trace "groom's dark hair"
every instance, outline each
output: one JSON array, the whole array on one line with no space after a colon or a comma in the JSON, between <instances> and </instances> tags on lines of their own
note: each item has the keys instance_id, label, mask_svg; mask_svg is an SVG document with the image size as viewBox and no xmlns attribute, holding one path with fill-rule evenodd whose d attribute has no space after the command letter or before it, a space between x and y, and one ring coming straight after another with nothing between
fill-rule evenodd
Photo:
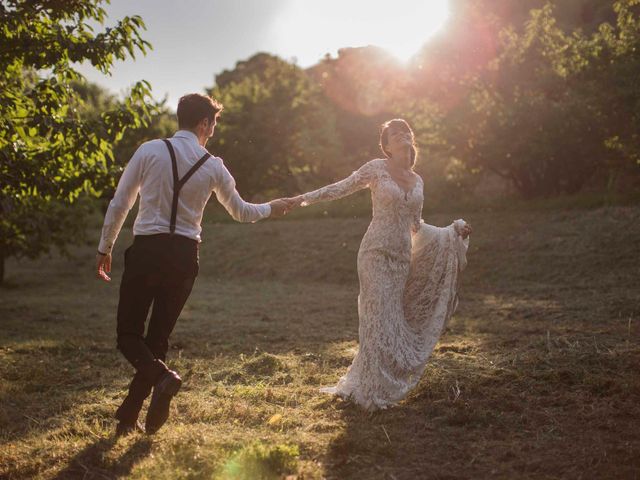
<instances>
[{"instance_id":1,"label":"groom's dark hair","mask_svg":"<svg viewBox=\"0 0 640 480\"><path fill-rule=\"evenodd\" d=\"M209 96L193 93L182 96L179 101L177 109L178 125L180 129L194 129L205 117L212 121L216 118L223 109L223 105Z\"/></svg>"}]
</instances>

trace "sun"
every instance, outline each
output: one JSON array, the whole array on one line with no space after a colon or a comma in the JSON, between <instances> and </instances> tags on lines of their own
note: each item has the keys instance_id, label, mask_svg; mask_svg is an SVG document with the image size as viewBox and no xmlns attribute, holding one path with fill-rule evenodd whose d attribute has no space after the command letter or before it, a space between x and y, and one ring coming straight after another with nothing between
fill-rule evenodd
<instances>
[{"instance_id":1,"label":"sun","mask_svg":"<svg viewBox=\"0 0 640 480\"><path fill-rule=\"evenodd\" d=\"M275 52L289 58L294 57L302 64L310 65L316 62L327 53L333 54L340 48L373 45L385 49L400 60L406 61L416 54L433 35L444 27L450 15L449 0L326 0L322 2L309 2L305 0L289 0L271 26L271 35Z\"/></svg>"},{"instance_id":2,"label":"sun","mask_svg":"<svg viewBox=\"0 0 640 480\"><path fill-rule=\"evenodd\" d=\"M418 52L423 45L436 33L443 28L449 17L449 5L447 0L397 1L389 2L393 7L393 11L388 11L379 36L378 45L388 51L401 60L407 61Z\"/></svg>"}]
</instances>

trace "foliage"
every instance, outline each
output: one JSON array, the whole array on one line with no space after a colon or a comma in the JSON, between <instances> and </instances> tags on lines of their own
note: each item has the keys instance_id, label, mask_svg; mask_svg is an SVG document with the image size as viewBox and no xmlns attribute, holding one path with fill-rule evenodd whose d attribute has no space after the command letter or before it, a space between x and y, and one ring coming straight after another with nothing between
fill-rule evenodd
<instances>
[{"instance_id":1,"label":"foliage","mask_svg":"<svg viewBox=\"0 0 640 480\"><path fill-rule=\"evenodd\" d=\"M148 101L149 85L145 82L135 83L126 99L87 119L82 96L77 87L83 80L74 67L74 63L89 62L103 73L109 73L114 62L145 51L150 45L139 36L144 25L140 17L125 17L114 27L95 34L90 22L104 23L105 14L101 1L80 0L57 1L3 0L0 4L0 210L0 265L7 256L18 255L36 256L54 245L61 246L73 239L73 231L64 230L77 214L74 210L60 208L73 203L82 195L99 195L100 177L111 173L113 162L112 148L128 128L142 126L153 111L153 103ZM40 222L43 212L58 212L55 220Z\"/></svg>"},{"instance_id":2,"label":"foliage","mask_svg":"<svg viewBox=\"0 0 640 480\"><path fill-rule=\"evenodd\" d=\"M617 17L615 25L602 24L593 41L600 53L591 70L592 80L592 92L606 114L601 120L609 127L608 137L606 141L607 146L613 153L604 159L608 162L603 166L604 173L608 172L610 176L621 175L632 175L637 178L640 172L640 84L637 80L640 69L640 1L636 0L617 1L614 6Z\"/></svg>"},{"instance_id":3,"label":"foliage","mask_svg":"<svg viewBox=\"0 0 640 480\"><path fill-rule=\"evenodd\" d=\"M340 157L333 111L319 91L300 68L271 55L259 54L245 62L239 63L233 72L225 72L216 78L217 85L211 90L211 94L223 103L225 108L213 142L213 151L223 157L237 180L239 190L250 195L258 193L271 194L275 192L287 194L297 194L312 180L326 180L332 177L332 163Z\"/></svg>"},{"instance_id":4,"label":"foliage","mask_svg":"<svg viewBox=\"0 0 640 480\"><path fill-rule=\"evenodd\" d=\"M382 156L378 143L380 125L385 121L398 116L400 109L395 108L397 103L406 98L406 85L409 80L404 67L388 53L377 47L369 46L365 47L340 49L336 58L326 56L316 65L310 68L306 72L321 91L333 108L336 119L336 131L342 151L334 170L341 179L368 161Z\"/></svg>"},{"instance_id":5,"label":"foliage","mask_svg":"<svg viewBox=\"0 0 640 480\"><path fill-rule=\"evenodd\" d=\"M455 18L447 30L431 41L407 68L373 46L340 50L336 59L328 56L307 70L268 54L258 54L217 76L215 85L209 91L226 105L211 150L222 156L236 178L239 190L250 198L295 194L341 178L370 158L378 156L378 127L382 121L399 116L407 118L415 129L421 153L417 169L424 177L430 201L486 186L486 173L493 173L517 189L524 198L555 196L591 188L634 190L640 181L640 83L636 81L640 66L640 21L638 0L569 0L563 2L492 0L455 1ZM114 62L144 51L150 46L139 36L144 26L140 17L125 18L114 27L96 34L88 24L104 22L103 1L3 0L0 9L0 260L12 255L36 256L52 245L61 246L81 233L84 208L64 208L86 195L110 198L119 174L137 146L147 139L168 136L175 128L175 120L164 104L148 101L149 85L138 82L122 102L96 85L86 84L73 68L74 62L89 62L107 74ZM58 222L45 221L45 215L54 215Z\"/></svg>"},{"instance_id":6,"label":"foliage","mask_svg":"<svg viewBox=\"0 0 640 480\"><path fill-rule=\"evenodd\" d=\"M386 119L400 116L408 119L416 132L421 153L417 171L424 176L431 200L448 198L453 191L477 192L483 188L509 193L511 184L525 199L576 193L588 186L602 189L631 188L640 181L638 122L640 99L638 81L640 44L637 0L623 0L613 3L602 0L575 0L549 3L544 0L529 0L522 2L476 0L456 3L456 18L444 34L430 42L407 69L399 65L389 55L374 47L341 49L335 59L328 56L306 71L266 54L259 54L218 76L212 93L227 105L214 147L227 159L241 189L252 194L292 194L344 176L370 158L380 155L377 144L378 126ZM486 182L489 172L500 181Z\"/></svg>"},{"instance_id":7,"label":"foliage","mask_svg":"<svg viewBox=\"0 0 640 480\"><path fill-rule=\"evenodd\" d=\"M597 32L587 36L579 30L567 33L557 25L551 3L531 12L523 30L507 28L501 32L501 51L483 75L467 79L469 93L465 101L450 113L447 120L446 136L456 155L470 169L493 172L511 181L525 197L544 196L578 192L598 173L604 176L636 161L637 149L638 88L632 80L632 72L638 70L637 53L640 24L631 9L637 1L616 2L617 25L602 24Z\"/></svg>"}]
</instances>

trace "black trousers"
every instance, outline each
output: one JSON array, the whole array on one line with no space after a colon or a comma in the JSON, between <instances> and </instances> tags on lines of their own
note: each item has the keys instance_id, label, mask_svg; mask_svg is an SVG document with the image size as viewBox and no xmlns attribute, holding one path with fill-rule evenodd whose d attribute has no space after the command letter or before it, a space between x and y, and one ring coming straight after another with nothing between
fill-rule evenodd
<instances>
[{"instance_id":1,"label":"black trousers","mask_svg":"<svg viewBox=\"0 0 640 480\"><path fill-rule=\"evenodd\" d=\"M160 234L154 235L136 236L133 243L125 252L125 265L121 283L117 317L117 344L119 349L137 371L129 387L128 395L115 414L120 421L136 422L145 399L149 396L154 385L167 368L164 364L169 345L169 337L191 291L198 272L198 243L194 240L178 235ZM149 311L153 304L152 310L145 335L145 328Z\"/></svg>"}]
</instances>

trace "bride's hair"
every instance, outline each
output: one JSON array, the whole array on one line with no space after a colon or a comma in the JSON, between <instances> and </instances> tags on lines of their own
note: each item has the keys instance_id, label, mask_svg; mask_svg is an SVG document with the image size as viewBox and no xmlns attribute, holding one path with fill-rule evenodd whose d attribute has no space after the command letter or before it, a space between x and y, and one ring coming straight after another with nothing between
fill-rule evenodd
<instances>
[{"instance_id":1,"label":"bride's hair","mask_svg":"<svg viewBox=\"0 0 640 480\"><path fill-rule=\"evenodd\" d=\"M411 155L411 167L414 168L417 158L418 151L415 142L415 137L413 132L408 123L403 119L393 119L382 124L380 134L380 148L387 158L391 157L390 154L385 148L388 142L388 131L390 127L394 127L411 135L412 142Z\"/></svg>"}]
</instances>

